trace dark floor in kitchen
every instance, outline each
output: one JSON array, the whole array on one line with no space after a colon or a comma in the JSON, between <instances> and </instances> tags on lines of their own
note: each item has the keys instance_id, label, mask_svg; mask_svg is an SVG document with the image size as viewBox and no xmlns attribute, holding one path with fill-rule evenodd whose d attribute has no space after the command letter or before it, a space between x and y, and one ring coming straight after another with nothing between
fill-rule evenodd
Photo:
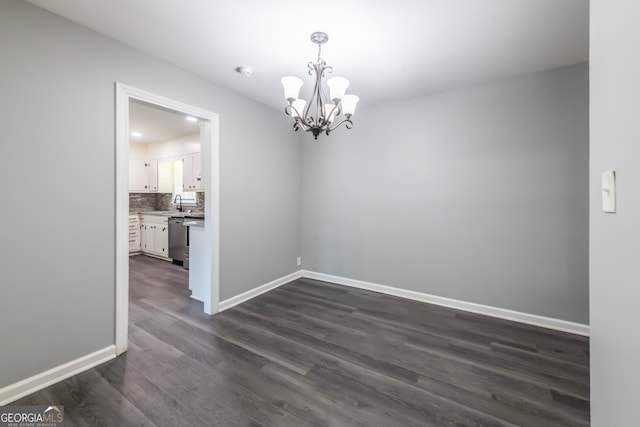
<instances>
[{"instance_id":1,"label":"dark floor in kitchen","mask_svg":"<svg viewBox=\"0 0 640 427\"><path fill-rule=\"evenodd\" d=\"M318 425L347 426L589 426L589 365L588 338L307 279L298 280L210 318L202 313L202 304L189 298L187 269L145 256L134 256L130 262L130 306L129 351L114 360L19 400L13 404L64 404L66 425L108 426L147 425L170 426L293 426Z\"/></svg>"}]
</instances>

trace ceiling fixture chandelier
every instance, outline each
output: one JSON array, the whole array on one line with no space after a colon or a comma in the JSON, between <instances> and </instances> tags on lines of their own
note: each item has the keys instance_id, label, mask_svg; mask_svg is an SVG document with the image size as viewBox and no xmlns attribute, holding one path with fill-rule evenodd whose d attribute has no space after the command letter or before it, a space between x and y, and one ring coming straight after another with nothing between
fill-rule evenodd
<instances>
[{"instance_id":1,"label":"ceiling fixture chandelier","mask_svg":"<svg viewBox=\"0 0 640 427\"><path fill-rule=\"evenodd\" d=\"M330 102L326 102L326 97L322 83L326 73L332 73L333 69L321 58L321 46L328 41L328 35L323 32L313 32L310 37L312 42L318 45L318 57L316 62L308 62L309 76L315 74L315 85L311 98L308 102L298 98L300 89L304 83L301 79L293 76L286 76L281 79L284 89L284 96L288 103L284 111L293 117L294 121L293 129L296 131L300 129L311 132L316 140L320 133L329 133L344 123L347 129L351 129L353 125L351 117L354 113L359 98L354 95L345 95L346 90L350 83L346 78L337 76L327 79L326 83L329 88Z\"/></svg>"}]
</instances>

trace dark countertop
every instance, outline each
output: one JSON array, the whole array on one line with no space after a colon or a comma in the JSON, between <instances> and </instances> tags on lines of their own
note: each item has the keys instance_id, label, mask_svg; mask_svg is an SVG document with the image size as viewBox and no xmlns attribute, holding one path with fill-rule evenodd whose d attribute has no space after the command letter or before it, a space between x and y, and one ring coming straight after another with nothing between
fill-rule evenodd
<instances>
[{"instance_id":1,"label":"dark countertop","mask_svg":"<svg viewBox=\"0 0 640 427\"><path fill-rule=\"evenodd\" d=\"M173 217L195 219L204 219L205 214L200 212L190 212L168 211L142 211L138 212L130 212L129 215L149 215L169 217Z\"/></svg>"},{"instance_id":2,"label":"dark countertop","mask_svg":"<svg viewBox=\"0 0 640 427\"><path fill-rule=\"evenodd\" d=\"M183 221L183 226L188 227L204 227L204 220L202 219L185 219L184 223Z\"/></svg>"}]
</instances>

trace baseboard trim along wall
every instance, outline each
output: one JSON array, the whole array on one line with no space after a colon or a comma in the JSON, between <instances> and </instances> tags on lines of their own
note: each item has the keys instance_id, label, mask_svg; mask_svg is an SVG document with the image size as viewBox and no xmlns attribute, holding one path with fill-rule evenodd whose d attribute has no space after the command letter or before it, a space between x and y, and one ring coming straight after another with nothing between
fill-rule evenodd
<instances>
[{"instance_id":1,"label":"baseboard trim along wall","mask_svg":"<svg viewBox=\"0 0 640 427\"><path fill-rule=\"evenodd\" d=\"M220 302L218 311L223 311L297 279L303 277L381 293L470 312L566 332L589 337L589 325L588 325L495 307L437 296L369 282L305 270L300 270ZM0 406L8 404L20 398L40 390L117 357L115 344L102 349L0 389Z\"/></svg>"},{"instance_id":2,"label":"baseboard trim along wall","mask_svg":"<svg viewBox=\"0 0 640 427\"><path fill-rule=\"evenodd\" d=\"M582 324L558 319L474 303L432 295L374 283L309 271L302 270L301 275L302 277L324 281L361 289L373 291L418 301L466 311L537 326L584 336L589 336L589 325Z\"/></svg>"},{"instance_id":3,"label":"baseboard trim along wall","mask_svg":"<svg viewBox=\"0 0 640 427\"><path fill-rule=\"evenodd\" d=\"M45 388L53 384L64 380L72 376L80 373L116 357L116 351L115 344L102 349L53 368L0 389L0 405L6 405L20 398Z\"/></svg>"},{"instance_id":4,"label":"baseboard trim along wall","mask_svg":"<svg viewBox=\"0 0 640 427\"><path fill-rule=\"evenodd\" d=\"M219 302L219 306L218 308L220 312L246 301L292 281L302 277L302 271L298 271L274 280L270 282L230 298Z\"/></svg>"}]
</instances>

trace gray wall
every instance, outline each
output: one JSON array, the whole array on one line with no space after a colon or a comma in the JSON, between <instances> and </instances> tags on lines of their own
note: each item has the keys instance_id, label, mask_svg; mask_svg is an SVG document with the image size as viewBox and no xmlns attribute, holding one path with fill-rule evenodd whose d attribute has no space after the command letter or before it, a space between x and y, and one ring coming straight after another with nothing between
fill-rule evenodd
<instances>
[{"instance_id":1,"label":"gray wall","mask_svg":"<svg viewBox=\"0 0 640 427\"><path fill-rule=\"evenodd\" d=\"M590 169L590 302L591 324L591 392L592 426L599 427L639 425L640 407L638 403L638 384L640 380L640 342L637 337L640 323L640 205L640 72L640 3L636 0L591 0L590 72L591 114ZM600 174L611 169L617 172L617 214L605 214L601 210Z\"/></svg>"},{"instance_id":2,"label":"gray wall","mask_svg":"<svg viewBox=\"0 0 640 427\"><path fill-rule=\"evenodd\" d=\"M588 64L573 66L381 106L358 111L353 130L342 129L318 142L303 141L303 245L304 269L565 320L588 324Z\"/></svg>"},{"instance_id":3,"label":"gray wall","mask_svg":"<svg viewBox=\"0 0 640 427\"><path fill-rule=\"evenodd\" d=\"M247 100L169 64L153 58L18 0L1 0L0 5L0 160L0 180L5 190L1 212L2 234L0 245L0 388L114 343L115 193L114 82L118 81L220 114L221 170L221 294L222 300L297 270L295 259L300 253L300 150L297 138L283 114ZM89 209L73 210L79 196Z\"/></svg>"}]
</instances>

